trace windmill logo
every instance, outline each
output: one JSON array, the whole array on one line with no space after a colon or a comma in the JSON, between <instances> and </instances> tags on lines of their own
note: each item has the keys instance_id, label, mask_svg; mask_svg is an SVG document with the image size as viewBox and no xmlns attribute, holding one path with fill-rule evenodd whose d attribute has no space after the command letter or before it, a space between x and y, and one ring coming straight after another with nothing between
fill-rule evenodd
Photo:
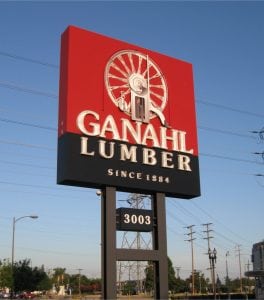
<instances>
[{"instance_id":1,"label":"windmill logo","mask_svg":"<svg viewBox=\"0 0 264 300\"><path fill-rule=\"evenodd\" d=\"M106 66L104 75L105 79L105 84L109 97L118 108L125 113L130 116L133 121L139 121L145 123L149 123L151 119L158 117L162 125L166 127L169 127L164 115L163 111L167 104L168 96L168 88L164 77L158 65L147 55L137 51L131 50L123 50L114 54L109 60Z\"/></svg>"}]
</instances>

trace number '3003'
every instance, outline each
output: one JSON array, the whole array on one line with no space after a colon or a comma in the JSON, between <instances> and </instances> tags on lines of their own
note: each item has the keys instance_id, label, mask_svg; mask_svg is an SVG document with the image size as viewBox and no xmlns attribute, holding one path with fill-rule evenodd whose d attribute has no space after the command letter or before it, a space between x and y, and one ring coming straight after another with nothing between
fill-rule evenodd
<instances>
[{"instance_id":1,"label":"number '3003'","mask_svg":"<svg viewBox=\"0 0 264 300\"><path fill-rule=\"evenodd\" d=\"M147 215L143 216L144 215L139 215L131 214L133 215L128 214L124 214L124 223L129 224L139 224L144 225L142 224L149 225L151 224L151 217Z\"/></svg>"}]
</instances>

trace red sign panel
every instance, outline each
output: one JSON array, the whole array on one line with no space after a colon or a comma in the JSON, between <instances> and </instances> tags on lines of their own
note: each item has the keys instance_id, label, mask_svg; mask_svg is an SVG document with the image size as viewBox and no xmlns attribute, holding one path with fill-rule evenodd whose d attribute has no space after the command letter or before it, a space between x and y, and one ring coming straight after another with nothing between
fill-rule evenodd
<instances>
[{"instance_id":1,"label":"red sign panel","mask_svg":"<svg viewBox=\"0 0 264 300\"><path fill-rule=\"evenodd\" d=\"M58 183L91 187L114 186L121 190L151 192L163 192L170 196L188 198L200 196L197 137L193 85L192 65L177 59L85 30L70 26L62 35L60 93L59 122L58 173Z\"/></svg>"}]
</instances>

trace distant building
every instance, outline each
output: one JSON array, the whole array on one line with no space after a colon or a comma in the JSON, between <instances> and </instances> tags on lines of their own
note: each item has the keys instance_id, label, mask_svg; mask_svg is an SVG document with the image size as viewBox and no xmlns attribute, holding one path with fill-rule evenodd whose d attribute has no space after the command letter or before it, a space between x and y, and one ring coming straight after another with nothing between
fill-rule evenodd
<instances>
[{"instance_id":1,"label":"distant building","mask_svg":"<svg viewBox=\"0 0 264 300\"><path fill-rule=\"evenodd\" d=\"M252 257L253 269L254 270L245 272L245 276L251 277L255 277L256 282L255 291L256 299L262 299L264 300L264 241L263 241L253 245L252 252Z\"/></svg>"}]
</instances>

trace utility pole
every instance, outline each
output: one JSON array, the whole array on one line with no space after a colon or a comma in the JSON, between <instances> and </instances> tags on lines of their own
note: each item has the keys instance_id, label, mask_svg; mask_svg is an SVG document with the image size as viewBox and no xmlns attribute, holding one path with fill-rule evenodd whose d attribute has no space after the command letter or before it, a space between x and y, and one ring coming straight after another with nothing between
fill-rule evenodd
<instances>
[{"instance_id":1,"label":"utility pole","mask_svg":"<svg viewBox=\"0 0 264 300\"><path fill-rule=\"evenodd\" d=\"M255 130L251 131L251 133L256 134L258 134L260 139L263 140L264 138L264 127L259 130L260 131Z\"/></svg>"},{"instance_id":2,"label":"utility pole","mask_svg":"<svg viewBox=\"0 0 264 300\"><path fill-rule=\"evenodd\" d=\"M200 295L202 290L201 281L201 277L202 271L201 270L197 270L198 275L199 279L199 293Z\"/></svg>"},{"instance_id":3,"label":"utility pole","mask_svg":"<svg viewBox=\"0 0 264 300\"><path fill-rule=\"evenodd\" d=\"M230 254L228 250L226 253L226 285L228 293L229 295L229 276L228 263L228 259L227 259Z\"/></svg>"},{"instance_id":4,"label":"utility pole","mask_svg":"<svg viewBox=\"0 0 264 300\"><path fill-rule=\"evenodd\" d=\"M264 127L262 127L258 132L257 130L251 131L251 133L258 134L261 141L262 140L263 142L264 138ZM260 152L253 152L253 154L258 155L260 155L261 156L263 161L264 161L264 151ZM264 177L264 174L258 173L259 174L255 174L255 176L260 177Z\"/></svg>"},{"instance_id":5,"label":"utility pole","mask_svg":"<svg viewBox=\"0 0 264 300\"><path fill-rule=\"evenodd\" d=\"M217 258L217 252L215 248L213 250L209 249L209 258L211 261L212 268L213 274L213 289L214 299L216 299L216 292L215 275L215 266Z\"/></svg>"},{"instance_id":6,"label":"utility pole","mask_svg":"<svg viewBox=\"0 0 264 300\"><path fill-rule=\"evenodd\" d=\"M249 272L250 266L251 265L249 261L249 259L247 264L245 264L246 270L248 272Z\"/></svg>"},{"instance_id":7,"label":"utility pole","mask_svg":"<svg viewBox=\"0 0 264 300\"><path fill-rule=\"evenodd\" d=\"M247 278L247 284L248 288L247 286L247 291L249 294L250 290L250 286L249 275ZM244 266L246 267L246 271L249 272L250 266L251 265L248 259L248 263Z\"/></svg>"},{"instance_id":8,"label":"utility pole","mask_svg":"<svg viewBox=\"0 0 264 300\"><path fill-rule=\"evenodd\" d=\"M206 233L206 237L203 239L207 240L208 252L206 253L208 256L209 257L209 250L211 249L210 244L210 239L214 238L212 237L214 236L210 236L210 232L214 231L211 229L210 228L211 225L213 225L213 223L205 223L207 224L203 224L201 225L207 227L205 228L207 229L202 232ZM213 273L212 262L210 258L209 258L209 262L210 268L209 266L211 279L213 290L214 292L215 288L214 283L215 285L213 278Z\"/></svg>"},{"instance_id":9,"label":"utility pole","mask_svg":"<svg viewBox=\"0 0 264 300\"><path fill-rule=\"evenodd\" d=\"M228 280L229 274L228 266L228 262L227 257L231 255L230 254L228 250L226 253L226 280Z\"/></svg>"},{"instance_id":10,"label":"utility pole","mask_svg":"<svg viewBox=\"0 0 264 300\"><path fill-rule=\"evenodd\" d=\"M79 273L78 285L79 291L79 296L81 299L81 271L84 270L80 268L78 269L77 269Z\"/></svg>"},{"instance_id":11,"label":"utility pole","mask_svg":"<svg viewBox=\"0 0 264 300\"><path fill-rule=\"evenodd\" d=\"M243 289L242 282L242 278L241 263L241 248L240 250L241 245L237 245L236 248L237 253L238 251L239 264L240 280L240 291L242 294Z\"/></svg>"},{"instance_id":12,"label":"utility pole","mask_svg":"<svg viewBox=\"0 0 264 300\"><path fill-rule=\"evenodd\" d=\"M190 230L190 232L185 235L188 235L190 238L187 240L185 241L191 242L191 246L192 260L192 294L193 296L195 292L194 285L194 257L193 240L195 240L195 238L193 238L193 234L196 232L193 231L193 227L196 225L191 225L186 227L184 227Z\"/></svg>"}]
</instances>

